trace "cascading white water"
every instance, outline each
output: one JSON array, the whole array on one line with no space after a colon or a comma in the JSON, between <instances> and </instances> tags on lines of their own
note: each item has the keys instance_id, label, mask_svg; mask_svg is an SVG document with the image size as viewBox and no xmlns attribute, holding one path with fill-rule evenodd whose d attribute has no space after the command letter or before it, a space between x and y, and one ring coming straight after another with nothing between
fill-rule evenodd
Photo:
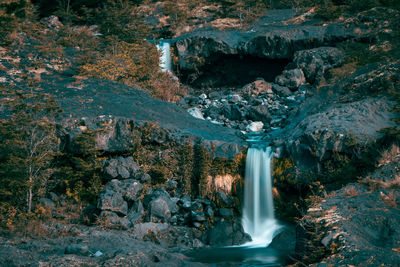
<instances>
[{"instance_id":1,"label":"cascading white water","mask_svg":"<svg viewBox=\"0 0 400 267\"><path fill-rule=\"evenodd\" d=\"M253 247L265 247L269 245L280 226L275 219L274 215L274 211L272 190L271 171L272 151L271 147L253 147L248 150L246 162L245 177L245 185L244 200L242 224L245 232L251 236L252 241L245 244L242 246Z\"/></svg>"},{"instance_id":2,"label":"cascading white water","mask_svg":"<svg viewBox=\"0 0 400 267\"><path fill-rule=\"evenodd\" d=\"M170 45L169 41L162 39L161 39L159 43L159 44L156 45L157 49L161 52L160 62L160 66L163 72L164 71L172 71L172 67L170 51Z\"/></svg>"}]
</instances>

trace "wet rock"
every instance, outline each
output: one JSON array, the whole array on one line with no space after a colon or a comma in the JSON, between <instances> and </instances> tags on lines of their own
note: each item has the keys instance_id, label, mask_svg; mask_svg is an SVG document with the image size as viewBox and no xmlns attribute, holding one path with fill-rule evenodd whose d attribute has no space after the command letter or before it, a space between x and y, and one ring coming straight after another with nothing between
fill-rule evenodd
<instances>
[{"instance_id":1,"label":"wet rock","mask_svg":"<svg viewBox=\"0 0 400 267\"><path fill-rule=\"evenodd\" d=\"M240 223L234 221L232 222L222 221L217 223L214 227L209 230L208 237L208 244L212 246L220 246L239 245L251 240L251 239L245 232L244 234L243 228Z\"/></svg>"},{"instance_id":2,"label":"wet rock","mask_svg":"<svg viewBox=\"0 0 400 267\"><path fill-rule=\"evenodd\" d=\"M304 74L302 70L300 69L294 69L292 70L286 70L280 75L276 77L275 82L276 83L280 85L288 88L294 91L298 89L298 87L306 82Z\"/></svg>"},{"instance_id":3,"label":"wet rock","mask_svg":"<svg viewBox=\"0 0 400 267\"><path fill-rule=\"evenodd\" d=\"M84 256L89 256L90 252L89 253L89 249L87 245L79 244L74 244L66 247L64 253L67 254L72 254Z\"/></svg>"},{"instance_id":4,"label":"wet rock","mask_svg":"<svg viewBox=\"0 0 400 267\"><path fill-rule=\"evenodd\" d=\"M327 70L337 67L343 64L344 60L344 53L340 50L336 48L332 47L321 47L313 49L298 51L295 53L293 61L297 67L303 71L306 78L309 83L314 84L314 83L318 84L322 81Z\"/></svg>"},{"instance_id":5,"label":"wet rock","mask_svg":"<svg viewBox=\"0 0 400 267\"><path fill-rule=\"evenodd\" d=\"M254 121L260 121L264 123L269 123L271 120L271 116L269 112L268 107L264 105L259 105L257 106L252 106L247 112L247 118Z\"/></svg>"},{"instance_id":6,"label":"wet rock","mask_svg":"<svg viewBox=\"0 0 400 267\"><path fill-rule=\"evenodd\" d=\"M234 215L232 210L230 209L225 208L221 208L217 211L219 211L219 215L223 217L232 217Z\"/></svg>"},{"instance_id":7,"label":"wet rock","mask_svg":"<svg viewBox=\"0 0 400 267\"><path fill-rule=\"evenodd\" d=\"M223 208L232 207L233 202L233 198L230 196L221 191L217 192L215 201L217 206Z\"/></svg>"}]
</instances>

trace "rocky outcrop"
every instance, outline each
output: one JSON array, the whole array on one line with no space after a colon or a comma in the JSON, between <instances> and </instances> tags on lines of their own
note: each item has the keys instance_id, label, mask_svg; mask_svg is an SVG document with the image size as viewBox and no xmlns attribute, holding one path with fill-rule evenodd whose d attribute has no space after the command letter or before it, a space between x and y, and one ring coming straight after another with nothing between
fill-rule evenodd
<instances>
[{"instance_id":1,"label":"rocky outcrop","mask_svg":"<svg viewBox=\"0 0 400 267\"><path fill-rule=\"evenodd\" d=\"M247 55L261 58L272 59L292 59L296 51L329 45L355 36L354 30L335 24L330 24L326 26L292 25L286 25L281 22L272 24L256 25L249 31L239 31L235 30L219 31L198 31L185 35L173 40L179 60L178 65L181 70L192 71L199 69L206 63L217 59L216 55Z\"/></svg>"},{"instance_id":2,"label":"rocky outcrop","mask_svg":"<svg viewBox=\"0 0 400 267\"><path fill-rule=\"evenodd\" d=\"M323 87L316 91L309 90L307 99L290 116L290 122L282 132L276 132L275 147L283 146L296 162L296 166L304 170L319 171L319 164L331 157L333 153L343 153L354 155L352 147L357 146L359 150L375 143L382 135L379 130L394 126L392 109L394 104L388 97L371 97L371 94L382 92L383 88L390 88L398 86L397 77L398 64L394 63L387 66L380 66L374 65L363 68L356 72L349 78L339 82L331 87ZM349 90L353 94L348 94Z\"/></svg>"},{"instance_id":3,"label":"rocky outcrop","mask_svg":"<svg viewBox=\"0 0 400 267\"><path fill-rule=\"evenodd\" d=\"M293 62L297 67L303 71L306 78L309 83L319 85L324 78L325 73L330 69L337 67L344 63L344 53L337 48L331 47L320 47L314 49L298 51L294 54Z\"/></svg>"},{"instance_id":4,"label":"rocky outcrop","mask_svg":"<svg viewBox=\"0 0 400 267\"><path fill-rule=\"evenodd\" d=\"M313 229L315 234L310 239L315 239L315 243L314 248L306 245L298 248L298 252L306 252L310 256L318 250L325 250L324 264L341 265L390 265L396 265L400 260L399 248L400 232L397 226L400 221L400 217L397 211L400 201L398 172L399 168L398 152L395 154L391 153L390 162L383 165L359 183L350 184L339 190L332 192L314 206L310 207L306 215L301 221L302 229ZM384 181L381 177L384 172ZM386 176L390 170L391 175Z\"/></svg>"}]
</instances>

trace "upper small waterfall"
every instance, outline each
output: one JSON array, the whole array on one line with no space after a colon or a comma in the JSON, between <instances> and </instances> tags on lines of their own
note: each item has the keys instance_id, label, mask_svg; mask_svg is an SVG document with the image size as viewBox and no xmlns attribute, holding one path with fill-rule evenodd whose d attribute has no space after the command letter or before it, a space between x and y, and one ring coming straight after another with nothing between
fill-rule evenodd
<instances>
[{"instance_id":1,"label":"upper small waterfall","mask_svg":"<svg viewBox=\"0 0 400 267\"><path fill-rule=\"evenodd\" d=\"M168 40L162 39L161 39L159 43L159 44L156 45L157 49L161 52L160 62L160 66L163 72L164 71L172 71L172 67L170 49L170 44Z\"/></svg>"},{"instance_id":2,"label":"upper small waterfall","mask_svg":"<svg viewBox=\"0 0 400 267\"><path fill-rule=\"evenodd\" d=\"M254 247L267 247L271 242L276 232L280 227L274 216L274 211L272 190L271 171L272 151L271 147L250 147L247 154L245 173L245 182L244 201L242 222L245 232L251 236L252 241L245 244L243 246Z\"/></svg>"}]
</instances>

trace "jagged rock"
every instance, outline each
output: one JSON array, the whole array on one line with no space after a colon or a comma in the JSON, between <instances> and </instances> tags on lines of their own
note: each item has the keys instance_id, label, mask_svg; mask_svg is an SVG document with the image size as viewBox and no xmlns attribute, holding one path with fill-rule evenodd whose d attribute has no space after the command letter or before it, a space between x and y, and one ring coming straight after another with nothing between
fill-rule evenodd
<instances>
[{"instance_id":1,"label":"jagged rock","mask_svg":"<svg viewBox=\"0 0 400 267\"><path fill-rule=\"evenodd\" d=\"M282 97L287 97L291 95L292 95L292 91L288 88L283 86L277 85L279 84L272 83L272 88L273 92Z\"/></svg>"},{"instance_id":2,"label":"jagged rock","mask_svg":"<svg viewBox=\"0 0 400 267\"><path fill-rule=\"evenodd\" d=\"M324 77L327 70L340 66L344 61L344 53L340 50L336 48L332 47L320 47L314 49L298 51L295 54L293 60L297 68L302 69L306 78L308 82L312 84L316 83L319 84Z\"/></svg>"},{"instance_id":3,"label":"jagged rock","mask_svg":"<svg viewBox=\"0 0 400 267\"><path fill-rule=\"evenodd\" d=\"M179 208L174 201L172 201L168 193L164 189L160 188L153 192L150 196L151 200L148 205L148 212L149 210L148 216L150 221L155 222L168 222L172 215L178 212Z\"/></svg>"},{"instance_id":4,"label":"jagged rock","mask_svg":"<svg viewBox=\"0 0 400 267\"><path fill-rule=\"evenodd\" d=\"M140 219L144 216L143 215L141 212L132 212L130 211L126 217L130 222L133 225Z\"/></svg>"},{"instance_id":5,"label":"jagged rock","mask_svg":"<svg viewBox=\"0 0 400 267\"><path fill-rule=\"evenodd\" d=\"M247 126L246 127L246 131L251 132L257 132L262 130L264 126L264 124L262 122L258 121L254 122L252 122Z\"/></svg>"},{"instance_id":6,"label":"jagged rock","mask_svg":"<svg viewBox=\"0 0 400 267\"><path fill-rule=\"evenodd\" d=\"M193 211L198 212L204 211L203 210L203 205L198 201L194 201L191 205L190 209Z\"/></svg>"},{"instance_id":7,"label":"jagged rock","mask_svg":"<svg viewBox=\"0 0 400 267\"><path fill-rule=\"evenodd\" d=\"M255 27L252 32L240 31L205 31L205 30L193 32L179 37L171 42L176 48L179 68L184 71L189 71L193 72L200 69L214 58L216 54L221 55L248 55L256 57L274 59L291 58L296 51L332 44L338 40L344 40L355 36L356 35L352 29L336 24L330 24L327 26L314 26L306 25L302 26L296 25L280 27L274 24L267 28L264 24L261 28ZM192 58L202 58L203 60L194 62Z\"/></svg>"},{"instance_id":8,"label":"jagged rock","mask_svg":"<svg viewBox=\"0 0 400 267\"><path fill-rule=\"evenodd\" d=\"M123 157L119 157L117 158L108 160L105 164L105 177L108 179L124 179L135 178L139 176L140 174L141 168L134 162L133 157L129 157L125 158Z\"/></svg>"},{"instance_id":9,"label":"jagged rock","mask_svg":"<svg viewBox=\"0 0 400 267\"><path fill-rule=\"evenodd\" d=\"M83 244L74 244L66 247L64 253L67 254L72 254L84 256L89 256L90 253L89 250L88 246Z\"/></svg>"},{"instance_id":10,"label":"jagged rock","mask_svg":"<svg viewBox=\"0 0 400 267\"><path fill-rule=\"evenodd\" d=\"M305 77L303 71L300 69L295 69L291 70L286 70L280 75L276 77L275 82L276 83L280 85L288 88L292 90L293 91L297 90L299 86L305 83Z\"/></svg>"},{"instance_id":11,"label":"jagged rock","mask_svg":"<svg viewBox=\"0 0 400 267\"><path fill-rule=\"evenodd\" d=\"M102 211L99 218L107 227L117 229L126 229L130 228L132 224L131 223L126 217L122 217L118 216L115 212L107 211Z\"/></svg>"},{"instance_id":12,"label":"jagged rock","mask_svg":"<svg viewBox=\"0 0 400 267\"><path fill-rule=\"evenodd\" d=\"M264 123L269 123L271 120L271 116L269 112L268 107L264 105L259 105L257 106L252 106L247 112L247 118L254 121L260 121Z\"/></svg>"},{"instance_id":13,"label":"jagged rock","mask_svg":"<svg viewBox=\"0 0 400 267\"><path fill-rule=\"evenodd\" d=\"M191 199L189 195L184 195L180 200L181 204L182 202L182 207L185 209L190 209L191 207Z\"/></svg>"},{"instance_id":14,"label":"jagged rock","mask_svg":"<svg viewBox=\"0 0 400 267\"><path fill-rule=\"evenodd\" d=\"M238 95L238 94L235 94L228 96L228 98L227 98L229 103L233 104L237 104L238 103L242 100L241 96Z\"/></svg>"},{"instance_id":15,"label":"jagged rock","mask_svg":"<svg viewBox=\"0 0 400 267\"><path fill-rule=\"evenodd\" d=\"M217 211L219 211L219 215L223 217L232 217L234 215L232 210L230 209L225 208L221 208Z\"/></svg>"},{"instance_id":16,"label":"jagged rock","mask_svg":"<svg viewBox=\"0 0 400 267\"><path fill-rule=\"evenodd\" d=\"M217 192L215 201L217 206L223 208L227 208L232 207L233 203L233 199L232 197L228 195L223 192L219 191L220 192Z\"/></svg>"},{"instance_id":17,"label":"jagged rock","mask_svg":"<svg viewBox=\"0 0 400 267\"><path fill-rule=\"evenodd\" d=\"M121 215L126 215L128 211L128 206L127 202L123 199L123 197L120 185L121 182L115 179L108 183L100 195L98 201L97 208L104 211L112 211L117 213Z\"/></svg>"},{"instance_id":18,"label":"jagged rock","mask_svg":"<svg viewBox=\"0 0 400 267\"><path fill-rule=\"evenodd\" d=\"M245 96L251 97L255 97L261 94L273 94L272 88L272 84L267 82L263 79L259 79L247 85L244 87L243 87L242 91Z\"/></svg>"},{"instance_id":19,"label":"jagged rock","mask_svg":"<svg viewBox=\"0 0 400 267\"><path fill-rule=\"evenodd\" d=\"M242 112L238 106L239 105L231 105L230 108L230 113L228 118L231 120L236 120L236 121L244 119L242 118L244 117Z\"/></svg>"},{"instance_id":20,"label":"jagged rock","mask_svg":"<svg viewBox=\"0 0 400 267\"><path fill-rule=\"evenodd\" d=\"M202 222L206 221L206 218L204 213L202 212L193 212L192 210L191 215L192 221L197 222Z\"/></svg>"},{"instance_id":21,"label":"jagged rock","mask_svg":"<svg viewBox=\"0 0 400 267\"><path fill-rule=\"evenodd\" d=\"M211 228L208 234L208 244L212 246L222 246L239 245L251 240L251 238L245 233L241 224L235 221L232 222L222 221L216 224L213 228Z\"/></svg>"},{"instance_id":22,"label":"jagged rock","mask_svg":"<svg viewBox=\"0 0 400 267\"><path fill-rule=\"evenodd\" d=\"M136 201L137 199L140 195L142 191L143 187L141 183L135 180L131 179L127 180L121 181L120 186L122 193L123 198L127 201Z\"/></svg>"},{"instance_id":23,"label":"jagged rock","mask_svg":"<svg viewBox=\"0 0 400 267\"><path fill-rule=\"evenodd\" d=\"M204 120L204 117L200 109L196 107L191 108L187 109L187 112L194 117L198 119L200 119Z\"/></svg>"}]
</instances>

